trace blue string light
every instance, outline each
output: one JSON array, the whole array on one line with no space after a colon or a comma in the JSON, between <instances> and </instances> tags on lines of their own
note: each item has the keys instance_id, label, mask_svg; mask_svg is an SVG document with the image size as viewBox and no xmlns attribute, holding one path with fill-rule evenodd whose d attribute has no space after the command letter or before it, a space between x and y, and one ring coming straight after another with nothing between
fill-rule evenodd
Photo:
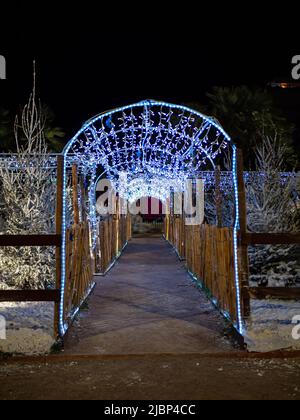
<instances>
[{"instance_id":1,"label":"blue string light","mask_svg":"<svg viewBox=\"0 0 300 420\"><path fill-rule=\"evenodd\" d=\"M61 286L61 294L59 316L59 327L61 338L65 335L67 328L64 321L64 302L65 296L66 274L66 236L67 230L66 215L67 193L67 175L66 158L64 155L63 164L63 194L62 227L62 236L61 259L61 269L62 273Z\"/></svg>"},{"instance_id":2,"label":"blue string light","mask_svg":"<svg viewBox=\"0 0 300 420\"><path fill-rule=\"evenodd\" d=\"M240 283L239 274L239 270L238 247L238 234L240 227L239 216L239 204L238 187L237 164L237 150L235 145L233 145L233 169L232 167L233 179L234 190L235 200L235 213L234 236L234 260L235 282L236 295L237 311L237 328L241 335L243 335L243 321L241 303Z\"/></svg>"}]
</instances>

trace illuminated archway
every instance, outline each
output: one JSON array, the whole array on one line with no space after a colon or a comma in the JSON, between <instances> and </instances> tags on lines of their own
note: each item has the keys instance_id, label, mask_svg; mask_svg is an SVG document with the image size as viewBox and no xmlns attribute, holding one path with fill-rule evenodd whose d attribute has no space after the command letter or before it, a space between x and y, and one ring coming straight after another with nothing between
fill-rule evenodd
<instances>
[{"instance_id":1,"label":"illuminated archway","mask_svg":"<svg viewBox=\"0 0 300 420\"><path fill-rule=\"evenodd\" d=\"M156 101L149 100L103 113L85 123L81 129L70 141L63 152L64 158L63 238L62 251L62 284L60 322L61 334L65 333L66 327L63 320L64 292L66 279L65 268L66 246L65 240L66 224L67 166L76 163L90 180L90 202L91 206L90 215L91 219L95 218L95 185L100 171L105 174L121 197L127 200L132 201L145 196L153 196L164 201L171 190L175 192L184 192L187 179L194 178L209 165L214 168L216 160L225 148L232 147L233 175L233 184L235 195L236 217L234 229L235 265L235 274L238 315L238 329L242 333L242 319L238 271L237 236L239 224L238 203L238 192L236 172L236 148L229 136L215 119L206 116L187 107Z\"/></svg>"}]
</instances>

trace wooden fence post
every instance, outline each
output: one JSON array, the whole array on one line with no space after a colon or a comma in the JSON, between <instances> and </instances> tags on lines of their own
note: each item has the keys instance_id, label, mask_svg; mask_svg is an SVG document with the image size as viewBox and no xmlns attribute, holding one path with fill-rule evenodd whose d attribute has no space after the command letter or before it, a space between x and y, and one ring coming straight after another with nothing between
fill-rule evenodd
<instances>
[{"instance_id":1,"label":"wooden fence post","mask_svg":"<svg viewBox=\"0 0 300 420\"><path fill-rule=\"evenodd\" d=\"M56 204L56 234L62 235L63 199L63 188L64 166L64 156L60 155L57 159L57 181ZM56 248L56 289L61 291L61 286L62 264L62 251L61 246ZM60 302L55 302L54 326L54 330L55 340L59 335L59 318Z\"/></svg>"},{"instance_id":2,"label":"wooden fence post","mask_svg":"<svg viewBox=\"0 0 300 420\"><path fill-rule=\"evenodd\" d=\"M250 317L250 308L249 285L249 269L248 250L248 246L243 243L243 238L247 233L247 210L246 193L244 179L244 166L243 153L241 149L238 149L237 158L238 191L239 205L240 229L241 240L239 246L240 273L241 279L242 304L243 308L243 313L244 317Z\"/></svg>"}]
</instances>

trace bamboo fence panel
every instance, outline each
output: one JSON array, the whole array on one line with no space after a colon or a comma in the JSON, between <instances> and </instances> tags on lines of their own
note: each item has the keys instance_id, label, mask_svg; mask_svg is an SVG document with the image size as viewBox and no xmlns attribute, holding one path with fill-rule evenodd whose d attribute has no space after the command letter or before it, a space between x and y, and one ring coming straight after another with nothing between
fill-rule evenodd
<instances>
[{"instance_id":1,"label":"bamboo fence panel","mask_svg":"<svg viewBox=\"0 0 300 420\"><path fill-rule=\"evenodd\" d=\"M164 218L164 225L163 230L164 236L167 241L170 241L170 219L169 215L166 215Z\"/></svg>"},{"instance_id":2,"label":"bamboo fence panel","mask_svg":"<svg viewBox=\"0 0 300 420\"><path fill-rule=\"evenodd\" d=\"M100 273L105 273L118 256L119 256L127 242L131 239L131 231L132 227L131 220L131 216L122 215L118 217L112 216L100 222L99 231L99 242L98 240L99 251L97 252L98 256L98 266L100 269Z\"/></svg>"},{"instance_id":3,"label":"bamboo fence panel","mask_svg":"<svg viewBox=\"0 0 300 420\"><path fill-rule=\"evenodd\" d=\"M185 234L184 238L186 263L187 269L202 282L211 298L218 302L220 309L229 314L232 321L236 321L236 296L235 283L234 262L233 229L227 228L221 228L204 224L196 226L185 226ZM178 246L178 233L174 234L174 227L179 232L177 224L171 221L172 229L172 236L170 241L174 246Z\"/></svg>"},{"instance_id":4,"label":"bamboo fence panel","mask_svg":"<svg viewBox=\"0 0 300 420\"><path fill-rule=\"evenodd\" d=\"M66 276L65 299L65 306L64 311L65 317L65 321L69 322L72 317L73 312L79 307L92 285L93 279L92 259L90 251L90 228L88 222L82 222L72 226L66 231Z\"/></svg>"},{"instance_id":5,"label":"bamboo fence panel","mask_svg":"<svg viewBox=\"0 0 300 420\"><path fill-rule=\"evenodd\" d=\"M186 229L184 218L179 216L172 216L170 217L165 217L164 226L164 230L166 239L175 247L180 257L183 259L185 258L185 227Z\"/></svg>"}]
</instances>

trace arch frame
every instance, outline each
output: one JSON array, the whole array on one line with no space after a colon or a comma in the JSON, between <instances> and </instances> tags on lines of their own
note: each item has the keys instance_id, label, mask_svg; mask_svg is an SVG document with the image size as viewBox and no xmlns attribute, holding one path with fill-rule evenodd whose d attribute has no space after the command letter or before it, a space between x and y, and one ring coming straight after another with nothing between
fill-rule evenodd
<instances>
[{"instance_id":1,"label":"arch frame","mask_svg":"<svg viewBox=\"0 0 300 420\"><path fill-rule=\"evenodd\" d=\"M237 323L236 327L240 334L243 334L243 323L241 297L241 288L239 274L238 239L238 235L240 227L239 208L238 178L237 171L237 147L232 141L230 137L216 120L186 106L177 105L162 101L147 100L108 111L100 114L84 123L80 130L73 136L64 149L62 154L63 158L63 192L62 215L62 233L61 256L61 294L59 310L59 331L61 338L65 335L69 327L64 323L64 300L66 284L66 235L67 227L66 214L67 192L67 178L68 158L70 150L81 134L82 134L92 125L98 121L111 116L117 113L140 107L147 107L152 105L163 106L171 109L175 109L191 113L216 128L221 133L232 148L232 172L234 196L235 216L234 227L234 268L237 311ZM214 165L212 158L207 156L212 164Z\"/></svg>"}]
</instances>

